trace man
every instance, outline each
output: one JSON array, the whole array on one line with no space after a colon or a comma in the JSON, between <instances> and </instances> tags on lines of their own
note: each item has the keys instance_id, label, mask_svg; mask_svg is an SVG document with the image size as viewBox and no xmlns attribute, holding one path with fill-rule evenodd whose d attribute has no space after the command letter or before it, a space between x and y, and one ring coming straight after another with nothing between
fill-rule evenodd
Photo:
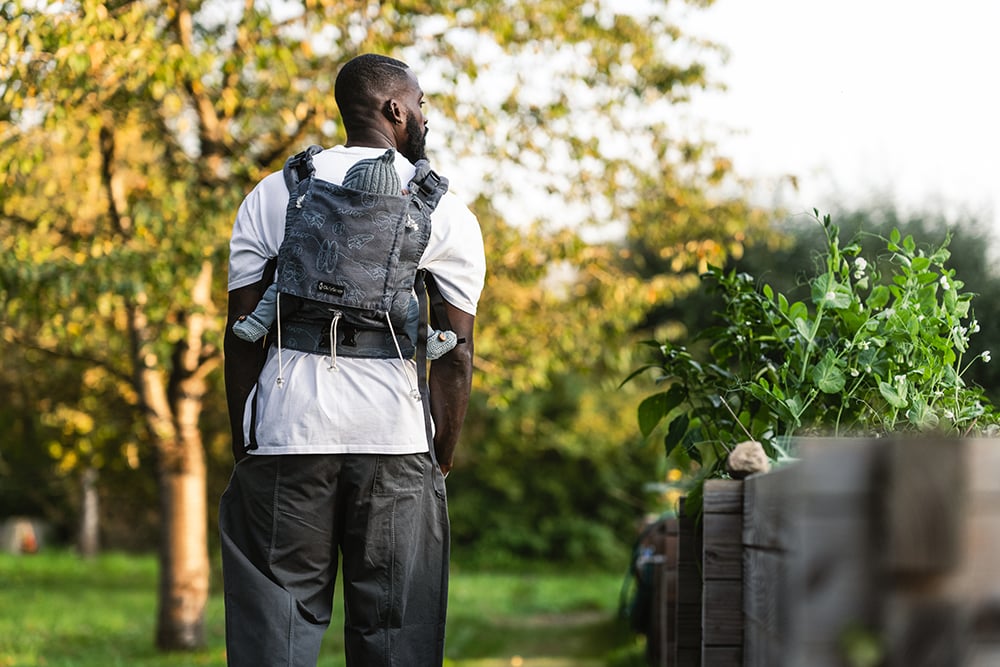
<instances>
[{"instance_id":1,"label":"man","mask_svg":"<svg viewBox=\"0 0 1000 667\"><path fill-rule=\"evenodd\" d=\"M289 202L288 186L282 172L268 175L245 199L236 216L231 244L226 361L226 384L236 466L220 506L228 661L232 666L314 665L329 621L339 560L342 564L347 665L355 667L392 666L418 667L442 665L447 594L449 534L444 478L451 466L471 387L474 315L486 272L482 238L474 215L448 192L431 212L429 237L417 265L433 276L443 298L448 323L462 343L430 365L429 410L433 425L433 449L429 448L423 400L416 399L408 380L416 377L416 362L401 355L373 358L325 354L246 342L232 334L232 324L253 309L272 280L268 267L281 245ZM347 62L336 78L335 94L347 135L346 144L312 155L315 177L338 185L352 164L396 150L395 165L402 183L409 184L424 153L426 122L422 112L423 95L413 71L401 61L369 53ZM335 319L331 327L332 350L341 348Z\"/></svg>"}]
</instances>

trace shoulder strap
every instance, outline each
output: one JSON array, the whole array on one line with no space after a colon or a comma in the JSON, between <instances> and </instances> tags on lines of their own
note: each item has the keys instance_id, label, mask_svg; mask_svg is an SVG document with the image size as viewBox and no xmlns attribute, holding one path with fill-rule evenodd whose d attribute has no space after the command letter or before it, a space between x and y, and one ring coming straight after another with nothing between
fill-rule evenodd
<instances>
[{"instance_id":1,"label":"shoulder strap","mask_svg":"<svg viewBox=\"0 0 1000 667\"><path fill-rule=\"evenodd\" d=\"M420 393L425 422L425 430L431 459L434 465L438 465L433 439L433 424L430 409L430 398L427 377L426 342L426 334L428 319L428 304L430 290L424 288L428 286L425 280L431 276L423 269L416 271L414 290L418 299L419 309L416 348L416 353L418 388Z\"/></svg>"},{"instance_id":2,"label":"shoulder strap","mask_svg":"<svg viewBox=\"0 0 1000 667\"><path fill-rule=\"evenodd\" d=\"M414 195L432 211L436 208L441 198L448 189L449 180L431 169L429 163L425 158L415 163L416 171L408 186L410 193Z\"/></svg>"},{"instance_id":3,"label":"shoulder strap","mask_svg":"<svg viewBox=\"0 0 1000 667\"><path fill-rule=\"evenodd\" d=\"M286 186L290 193L295 191L296 187L301 181L311 177L315 172L315 168L313 165L312 156L324 150L320 145L310 145L307 149L287 159L283 168L283 173Z\"/></svg>"},{"instance_id":4,"label":"shoulder strap","mask_svg":"<svg viewBox=\"0 0 1000 667\"><path fill-rule=\"evenodd\" d=\"M437 329L450 330L451 326L444 300L437 285L433 275L424 271L424 275L423 280L426 287L427 298L429 302L431 321Z\"/></svg>"}]
</instances>

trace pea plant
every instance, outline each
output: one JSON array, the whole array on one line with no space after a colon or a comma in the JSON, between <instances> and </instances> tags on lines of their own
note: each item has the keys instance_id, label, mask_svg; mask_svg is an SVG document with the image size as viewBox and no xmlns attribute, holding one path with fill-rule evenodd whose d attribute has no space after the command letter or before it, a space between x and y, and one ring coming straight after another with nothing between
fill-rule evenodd
<instances>
[{"instance_id":1,"label":"pea plant","mask_svg":"<svg viewBox=\"0 0 1000 667\"><path fill-rule=\"evenodd\" d=\"M760 441L774 461L788 457L790 437L795 435L874 436L903 431L934 431L961 435L994 429L995 415L981 389L962 380L971 363L991 361L989 352L967 358L969 338L980 329L971 309L972 295L947 265L949 238L937 247L924 248L894 229L888 238L876 236L857 237L880 246L868 255L858 239L842 245L836 225L815 213L825 238L824 250L817 259L815 275L808 279L809 299L793 300L746 274L712 267L704 277L708 288L718 293L723 304L717 325L698 333L691 341L707 342L707 352L698 358L685 346L667 341L647 341L653 360L632 373L625 382L651 371L660 391L644 399L638 407L639 427L647 437L664 424L667 456L699 463L702 477L721 475L726 455L733 445L748 438Z\"/></svg>"}]
</instances>

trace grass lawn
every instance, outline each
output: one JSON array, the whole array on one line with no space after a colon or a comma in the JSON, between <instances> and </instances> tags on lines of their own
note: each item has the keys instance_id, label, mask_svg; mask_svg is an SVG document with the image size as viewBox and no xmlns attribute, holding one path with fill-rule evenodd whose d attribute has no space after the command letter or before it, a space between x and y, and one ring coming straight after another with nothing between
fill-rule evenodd
<instances>
[{"instance_id":1,"label":"grass lawn","mask_svg":"<svg viewBox=\"0 0 1000 667\"><path fill-rule=\"evenodd\" d=\"M206 612L207 648L198 652L161 654L153 647L156 601L156 562L154 557L108 554L87 562L70 553L51 551L33 556L0 555L0 667L139 667L224 666L224 621L218 574L213 575L213 593ZM641 640L635 639L614 620L621 573L489 573L465 571L455 566L451 583L446 664L450 667L628 667L641 665ZM336 626L343 618L337 615L324 643L320 666L343 667L341 634Z\"/></svg>"}]
</instances>

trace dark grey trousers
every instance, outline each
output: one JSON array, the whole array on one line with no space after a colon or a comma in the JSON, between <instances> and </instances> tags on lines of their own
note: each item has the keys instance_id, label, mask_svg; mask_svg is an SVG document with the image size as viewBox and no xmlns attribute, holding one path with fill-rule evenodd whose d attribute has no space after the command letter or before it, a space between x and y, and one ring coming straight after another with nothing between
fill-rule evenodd
<instances>
[{"instance_id":1,"label":"dark grey trousers","mask_svg":"<svg viewBox=\"0 0 1000 667\"><path fill-rule=\"evenodd\" d=\"M220 528L225 596L227 660L231 667L315 667L322 637L330 622L339 554L342 558L345 616L344 630L348 667L440 667L443 661L449 550L449 525L443 475L427 453L410 455L316 455L248 456L237 464L220 504Z\"/></svg>"}]
</instances>

